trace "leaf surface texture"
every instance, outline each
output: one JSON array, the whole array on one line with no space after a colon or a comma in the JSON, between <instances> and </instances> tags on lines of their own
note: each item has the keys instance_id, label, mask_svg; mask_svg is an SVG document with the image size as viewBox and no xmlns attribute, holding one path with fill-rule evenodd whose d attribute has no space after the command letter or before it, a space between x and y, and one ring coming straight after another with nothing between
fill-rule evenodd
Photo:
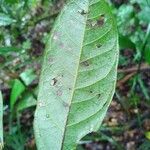
<instances>
[{"instance_id":1,"label":"leaf surface texture","mask_svg":"<svg viewBox=\"0 0 150 150\"><path fill-rule=\"evenodd\" d=\"M96 131L99 127L105 115L114 93L116 80L118 57L118 38L115 21L108 5L104 0L73 0L66 5L59 16L53 29L46 48L44 60L39 87L39 91L37 109L36 109L34 125L37 146L39 150L72 150L76 149L76 146L82 137L91 132Z\"/></svg>"}]
</instances>

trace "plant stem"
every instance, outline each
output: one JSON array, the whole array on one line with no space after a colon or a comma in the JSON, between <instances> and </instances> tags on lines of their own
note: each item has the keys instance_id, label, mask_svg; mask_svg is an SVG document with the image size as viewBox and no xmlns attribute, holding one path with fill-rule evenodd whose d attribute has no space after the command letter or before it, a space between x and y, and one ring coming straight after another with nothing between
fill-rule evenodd
<instances>
[{"instance_id":1,"label":"plant stem","mask_svg":"<svg viewBox=\"0 0 150 150\"><path fill-rule=\"evenodd\" d=\"M147 42L148 42L148 38L150 33L150 24L149 22L147 29L146 36L143 43L142 47L141 56L138 66L137 73L138 75L140 72L140 70L142 62L146 48Z\"/></svg>"}]
</instances>

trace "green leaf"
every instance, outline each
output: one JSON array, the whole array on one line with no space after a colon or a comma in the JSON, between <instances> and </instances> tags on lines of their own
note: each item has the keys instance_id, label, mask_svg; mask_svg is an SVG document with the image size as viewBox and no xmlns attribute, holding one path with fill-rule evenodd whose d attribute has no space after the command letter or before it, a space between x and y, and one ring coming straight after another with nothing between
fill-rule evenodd
<instances>
[{"instance_id":1,"label":"green leaf","mask_svg":"<svg viewBox=\"0 0 150 150\"><path fill-rule=\"evenodd\" d=\"M17 106L17 110L19 111L23 111L23 110L33 106L36 106L37 101L36 100L33 96L32 94L28 93L22 98L24 99L20 100Z\"/></svg>"},{"instance_id":2,"label":"green leaf","mask_svg":"<svg viewBox=\"0 0 150 150\"><path fill-rule=\"evenodd\" d=\"M32 48L31 47L31 42L32 41L28 40L24 42L23 41L22 48L25 50Z\"/></svg>"},{"instance_id":3,"label":"green leaf","mask_svg":"<svg viewBox=\"0 0 150 150\"><path fill-rule=\"evenodd\" d=\"M132 33L132 29L131 27L135 24L134 11L134 7L131 5L126 5L124 4L120 6L118 10L116 16L117 14L117 23L119 31L123 36L130 35Z\"/></svg>"},{"instance_id":4,"label":"green leaf","mask_svg":"<svg viewBox=\"0 0 150 150\"><path fill-rule=\"evenodd\" d=\"M27 85L27 86L31 84L34 79L35 81L36 76L33 71L32 69L29 69L25 71L20 74L20 78L24 81L25 85Z\"/></svg>"},{"instance_id":5,"label":"green leaf","mask_svg":"<svg viewBox=\"0 0 150 150\"><path fill-rule=\"evenodd\" d=\"M19 2L19 0L5 0L5 2L11 4L15 4Z\"/></svg>"},{"instance_id":6,"label":"green leaf","mask_svg":"<svg viewBox=\"0 0 150 150\"><path fill-rule=\"evenodd\" d=\"M40 4L41 0L28 0L28 3L27 3L30 8L35 8Z\"/></svg>"},{"instance_id":7,"label":"green leaf","mask_svg":"<svg viewBox=\"0 0 150 150\"><path fill-rule=\"evenodd\" d=\"M146 62L150 64L150 47L147 47L146 48L144 54L144 55ZM150 44L148 45L150 46Z\"/></svg>"},{"instance_id":8,"label":"green leaf","mask_svg":"<svg viewBox=\"0 0 150 150\"><path fill-rule=\"evenodd\" d=\"M0 150L3 148L3 103L1 90L0 92Z\"/></svg>"},{"instance_id":9,"label":"green leaf","mask_svg":"<svg viewBox=\"0 0 150 150\"><path fill-rule=\"evenodd\" d=\"M82 137L89 133L98 129L105 115L114 93L116 80L118 57L118 36L116 28L116 24L109 7L105 0L75 0L68 3L59 16L54 27L47 45L41 76L39 87L39 91L37 109L35 113L34 127L37 146L39 150L74 150Z\"/></svg>"},{"instance_id":10,"label":"green leaf","mask_svg":"<svg viewBox=\"0 0 150 150\"><path fill-rule=\"evenodd\" d=\"M150 23L150 16L149 18L150 11L150 7L145 7L138 15L139 19L147 23Z\"/></svg>"},{"instance_id":11,"label":"green leaf","mask_svg":"<svg viewBox=\"0 0 150 150\"><path fill-rule=\"evenodd\" d=\"M2 13L0 13L0 26L6 26L11 24L15 22L15 20L11 18L7 15Z\"/></svg>"},{"instance_id":12,"label":"green leaf","mask_svg":"<svg viewBox=\"0 0 150 150\"><path fill-rule=\"evenodd\" d=\"M138 76L138 81L142 91L146 99L146 100L150 100L149 92L144 83L141 76Z\"/></svg>"},{"instance_id":13,"label":"green leaf","mask_svg":"<svg viewBox=\"0 0 150 150\"><path fill-rule=\"evenodd\" d=\"M146 138L150 140L150 131L147 131L145 134Z\"/></svg>"},{"instance_id":14,"label":"green leaf","mask_svg":"<svg viewBox=\"0 0 150 150\"><path fill-rule=\"evenodd\" d=\"M138 149L139 150L149 150L150 148L150 140L144 140L144 141L140 146Z\"/></svg>"},{"instance_id":15,"label":"green leaf","mask_svg":"<svg viewBox=\"0 0 150 150\"><path fill-rule=\"evenodd\" d=\"M119 44L120 48L125 49L123 48L128 48L135 49L135 45L134 44L129 38L130 37L120 35L119 38Z\"/></svg>"},{"instance_id":16,"label":"green leaf","mask_svg":"<svg viewBox=\"0 0 150 150\"><path fill-rule=\"evenodd\" d=\"M149 15L150 11L150 0L140 0L136 1L139 5L141 9L141 10L138 14L138 18L143 21L147 23L150 23L150 19Z\"/></svg>"},{"instance_id":17,"label":"green leaf","mask_svg":"<svg viewBox=\"0 0 150 150\"><path fill-rule=\"evenodd\" d=\"M20 48L14 47L0 47L0 54L6 54L10 52L15 52L20 50Z\"/></svg>"},{"instance_id":18,"label":"green leaf","mask_svg":"<svg viewBox=\"0 0 150 150\"><path fill-rule=\"evenodd\" d=\"M12 89L10 97L10 106L12 111L13 109L15 104L19 96L25 91L25 87L21 81L17 79L15 79Z\"/></svg>"}]
</instances>

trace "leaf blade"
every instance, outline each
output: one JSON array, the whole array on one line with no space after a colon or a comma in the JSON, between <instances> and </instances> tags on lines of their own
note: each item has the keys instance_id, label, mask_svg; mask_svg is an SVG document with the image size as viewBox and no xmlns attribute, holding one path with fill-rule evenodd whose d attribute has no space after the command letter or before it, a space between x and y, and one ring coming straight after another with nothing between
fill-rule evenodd
<instances>
[{"instance_id":1,"label":"leaf blade","mask_svg":"<svg viewBox=\"0 0 150 150\"><path fill-rule=\"evenodd\" d=\"M13 109L15 104L19 96L25 91L25 87L21 81L17 79L15 79L14 82L11 93L10 98L10 107L12 111Z\"/></svg>"},{"instance_id":2,"label":"leaf blade","mask_svg":"<svg viewBox=\"0 0 150 150\"><path fill-rule=\"evenodd\" d=\"M11 18L7 15L2 13L0 13L0 26L6 26L11 24L15 22L15 20Z\"/></svg>"},{"instance_id":3,"label":"leaf blade","mask_svg":"<svg viewBox=\"0 0 150 150\"><path fill-rule=\"evenodd\" d=\"M90 132L97 130L101 123L112 98L114 92L116 79L118 56L118 37L115 23L107 4L104 0L90 1L86 0L85 1L77 0L69 2L67 6L63 10L58 19L52 32L51 37L48 43L45 56L44 63L41 75L37 109L35 115L34 127L38 149L52 149L56 150L60 149L65 150L69 149L74 149L81 138ZM51 131L51 134L46 132Z\"/></svg>"}]
</instances>

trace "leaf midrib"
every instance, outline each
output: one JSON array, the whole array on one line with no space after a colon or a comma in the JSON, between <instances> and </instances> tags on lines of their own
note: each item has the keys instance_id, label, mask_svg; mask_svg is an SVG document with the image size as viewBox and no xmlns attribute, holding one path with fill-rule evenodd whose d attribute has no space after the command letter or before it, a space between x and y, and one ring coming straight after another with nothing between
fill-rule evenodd
<instances>
[{"instance_id":1,"label":"leaf midrib","mask_svg":"<svg viewBox=\"0 0 150 150\"><path fill-rule=\"evenodd\" d=\"M75 78L73 86L73 89L71 95L71 99L68 111L67 116L67 118L64 131L61 145L61 150L63 150L63 147L65 139L65 135L67 127L69 114L70 114L71 106L75 90L77 90L75 88L77 80L78 72L79 72L79 68L81 57L82 52L83 48L84 44L83 46L85 34L86 28L86 23L88 19L88 12L85 19L84 30L83 35L83 39L81 45L79 57L79 59L76 71ZM89 5L90 7L89 2L88 0L88 4L87 13L89 10Z\"/></svg>"}]
</instances>

